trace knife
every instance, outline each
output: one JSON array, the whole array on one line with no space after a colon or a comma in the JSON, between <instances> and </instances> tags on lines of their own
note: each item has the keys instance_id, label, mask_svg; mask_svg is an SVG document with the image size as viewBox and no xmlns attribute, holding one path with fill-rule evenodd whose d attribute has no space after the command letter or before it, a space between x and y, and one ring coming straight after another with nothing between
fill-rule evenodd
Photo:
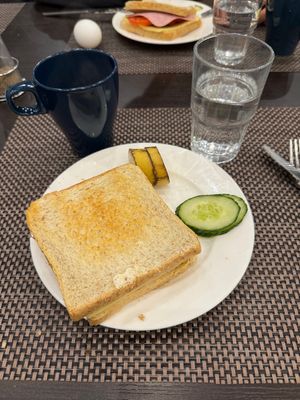
<instances>
[{"instance_id":1,"label":"knife","mask_svg":"<svg viewBox=\"0 0 300 400\"><path fill-rule=\"evenodd\" d=\"M212 15L213 14L213 10L211 9L208 10L200 14L200 16L201 18L205 18Z\"/></svg>"},{"instance_id":2,"label":"knife","mask_svg":"<svg viewBox=\"0 0 300 400\"><path fill-rule=\"evenodd\" d=\"M263 149L275 162L289 173L296 181L298 186L300 187L300 170L293 166L293 165L283 158L268 146L266 145L262 145Z\"/></svg>"},{"instance_id":3,"label":"knife","mask_svg":"<svg viewBox=\"0 0 300 400\"><path fill-rule=\"evenodd\" d=\"M66 10L52 11L46 12L42 12L42 15L47 17L66 16L82 14L113 14L119 11L121 11L125 14L132 14L121 8L109 8L107 9L84 9ZM201 18L205 18L211 15L212 15L212 9L210 9L200 14Z\"/></svg>"},{"instance_id":4,"label":"knife","mask_svg":"<svg viewBox=\"0 0 300 400\"><path fill-rule=\"evenodd\" d=\"M48 17L65 16L81 14L113 14L117 12L122 10L122 8L109 8L105 9L104 8L100 9L84 9L66 10L52 11L46 12L42 12L42 15Z\"/></svg>"}]
</instances>

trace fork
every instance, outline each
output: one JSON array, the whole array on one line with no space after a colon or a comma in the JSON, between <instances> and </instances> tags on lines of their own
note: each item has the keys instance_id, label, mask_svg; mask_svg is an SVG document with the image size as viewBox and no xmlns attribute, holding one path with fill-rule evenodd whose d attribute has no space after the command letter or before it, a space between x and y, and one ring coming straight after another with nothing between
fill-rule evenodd
<instances>
[{"instance_id":1,"label":"fork","mask_svg":"<svg viewBox=\"0 0 300 400\"><path fill-rule=\"evenodd\" d=\"M300 186L300 140L299 138L297 139L290 139L289 144L289 160L291 165L295 167L294 173L299 176L296 179L296 184L299 188Z\"/></svg>"},{"instance_id":2,"label":"fork","mask_svg":"<svg viewBox=\"0 0 300 400\"><path fill-rule=\"evenodd\" d=\"M289 147L290 153L289 151L290 157L290 164L294 166L295 168L300 169L300 139L290 139L289 143Z\"/></svg>"}]
</instances>

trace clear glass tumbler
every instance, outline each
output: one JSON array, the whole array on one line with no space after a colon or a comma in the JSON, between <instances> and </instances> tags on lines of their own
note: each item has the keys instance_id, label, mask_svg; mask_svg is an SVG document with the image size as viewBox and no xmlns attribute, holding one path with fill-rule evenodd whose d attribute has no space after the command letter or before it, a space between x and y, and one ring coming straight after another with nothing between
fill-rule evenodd
<instances>
[{"instance_id":1,"label":"clear glass tumbler","mask_svg":"<svg viewBox=\"0 0 300 400\"><path fill-rule=\"evenodd\" d=\"M213 28L214 34L229 33L239 33L242 35L251 35L256 28L259 15L259 11L262 5L262 0L214 0L213 9ZM224 64L233 65L239 62L244 56L247 50L246 45L246 39L242 36L232 38L231 48L230 52L225 50L223 41L221 40L217 44L216 55Z\"/></svg>"},{"instance_id":2,"label":"clear glass tumbler","mask_svg":"<svg viewBox=\"0 0 300 400\"><path fill-rule=\"evenodd\" d=\"M192 121L191 149L216 163L222 163L230 161L237 155L251 119L255 113L274 58L274 53L271 47L262 41L251 36L245 37L247 49L245 56L239 64L231 66L218 62L215 56L216 43L221 39L230 45L240 34L223 34L209 37L199 41L194 45L193 71L191 101Z\"/></svg>"},{"instance_id":3,"label":"clear glass tumbler","mask_svg":"<svg viewBox=\"0 0 300 400\"><path fill-rule=\"evenodd\" d=\"M0 101L6 101L5 93L7 88L22 80L22 78L18 69L19 62L16 58L11 56L0 35Z\"/></svg>"}]
</instances>

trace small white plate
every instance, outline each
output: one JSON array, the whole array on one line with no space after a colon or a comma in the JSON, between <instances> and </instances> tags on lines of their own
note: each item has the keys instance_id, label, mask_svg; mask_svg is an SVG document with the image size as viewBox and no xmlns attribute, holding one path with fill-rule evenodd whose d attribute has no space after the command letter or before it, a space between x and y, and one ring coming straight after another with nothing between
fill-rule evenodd
<instances>
[{"instance_id":1,"label":"small white plate","mask_svg":"<svg viewBox=\"0 0 300 400\"><path fill-rule=\"evenodd\" d=\"M125 15L125 12L120 11L113 16L112 23L113 28L120 34L125 37L132 40L139 42L151 44L166 45L170 45L183 44L197 41L198 40L211 34L213 29L212 19L212 15L202 18L202 25L197 29L184 36L175 39L170 41L153 39L140 36L136 34L127 31L121 28L121 21ZM176 2L186 6L190 5L198 7L202 7L197 14L200 16L212 8L204 4L193 1L185 0L172 0L172 4Z\"/></svg>"},{"instance_id":2,"label":"small white plate","mask_svg":"<svg viewBox=\"0 0 300 400\"><path fill-rule=\"evenodd\" d=\"M149 293L141 298L130 303L112 317L103 322L103 326L119 329L136 331L161 329L177 325L193 319L209 311L227 297L237 285L243 276L251 259L254 243L254 223L250 206L249 210L241 224L226 234L212 238L200 238L202 250L196 261L190 269L180 277L164 286ZM222 168L193 152L179 147L163 144L155 144L137 143L117 146L100 151L82 159L70 167L54 180L47 190L49 192L62 189L124 163L128 162L128 149L143 147L147 145L156 145L161 153L170 176L170 184L162 188L158 189L161 196L173 210L186 199L199 194L226 193L238 195L246 200L240 188L235 182ZM62 295L55 276L35 240L31 238L30 243L33 262L39 276L49 292L64 306ZM140 314L145 316L144 321L139 318Z\"/></svg>"}]
</instances>

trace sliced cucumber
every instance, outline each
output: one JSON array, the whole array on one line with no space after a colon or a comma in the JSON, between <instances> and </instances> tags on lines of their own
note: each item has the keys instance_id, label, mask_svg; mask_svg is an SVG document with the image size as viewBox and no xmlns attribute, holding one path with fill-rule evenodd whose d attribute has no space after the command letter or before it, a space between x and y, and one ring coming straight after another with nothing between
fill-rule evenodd
<instances>
[{"instance_id":1,"label":"sliced cucumber","mask_svg":"<svg viewBox=\"0 0 300 400\"><path fill-rule=\"evenodd\" d=\"M248 206L247 205L243 199L235 195L226 194L225 196L226 196L232 199L237 202L240 207L240 212L237 218L232 227L232 228L238 225L244 218L248 210Z\"/></svg>"},{"instance_id":2,"label":"sliced cucumber","mask_svg":"<svg viewBox=\"0 0 300 400\"><path fill-rule=\"evenodd\" d=\"M176 214L182 221L199 235L204 236L213 236L225 233L230 226L231 229L239 216L241 208L235 200L227 195L221 195L218 194L214 195L202 195L191 198L179 205L176 210Z\"/></svg>"}]
</instances>

